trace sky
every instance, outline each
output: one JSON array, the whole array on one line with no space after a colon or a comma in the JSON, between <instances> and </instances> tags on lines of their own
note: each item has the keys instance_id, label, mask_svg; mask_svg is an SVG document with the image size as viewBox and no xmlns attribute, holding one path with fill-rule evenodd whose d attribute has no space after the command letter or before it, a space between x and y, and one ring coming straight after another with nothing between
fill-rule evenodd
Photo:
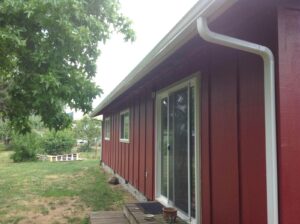
<instances>
[{"instance_id":1,"label":"sky","mask_svg":"<svg viewBox=\"0 0 300 224\"><path fill-rule=\"evenodd\" d=\"M101 44L100 46L101 54L97 62L97 73L94 81L103 89L104 93L93 102L93 109L127 76L158 43L192 7L197 1L197 0L144 0L120 0L121 8L121 12L128 17L133 22L132 27L136 34L136 39L133 43L124 41L121 34L113 34L111 38L105 45ZM75 119L78 119L83 115L80 113L75 113Z\"/></svg>"}]
</instances>

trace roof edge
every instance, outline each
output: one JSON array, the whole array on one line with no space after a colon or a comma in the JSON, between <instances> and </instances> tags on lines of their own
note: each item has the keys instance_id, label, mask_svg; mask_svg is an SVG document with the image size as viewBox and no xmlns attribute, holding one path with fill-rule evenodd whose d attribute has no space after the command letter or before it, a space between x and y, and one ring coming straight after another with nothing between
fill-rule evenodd
<instances>
[{"instance_id":1,"label":"roof edge","mask_svg":"<svg viewBox=\"0 0 300 224\"><path fill-rule=\"evenodd\" d=\"M236 2L239 0L204 0L196 3L186 14L171 30L150 52L122 81L118 84L108 96L103 99L100 103L93 111L89 116L94 117L100 115L103 109L111 103L118 97L127 90L143 78L163 61L167 58L191 39L198 34L197 30L196 21L199 16L205 16L211 21L219 16Z\"/></svg>"}]
</instances>

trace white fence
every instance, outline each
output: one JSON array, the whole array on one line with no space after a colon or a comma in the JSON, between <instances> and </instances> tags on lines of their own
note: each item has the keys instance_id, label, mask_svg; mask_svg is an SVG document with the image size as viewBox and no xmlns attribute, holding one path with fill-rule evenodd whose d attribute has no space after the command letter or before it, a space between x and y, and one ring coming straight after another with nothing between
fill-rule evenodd
<instances>
[{"instance_id":1,"label":"white fence","mask_svg":"<svg viewBox=\"0 0 300 224\"><path fill-rule=\"evenodd\" d=\"M76 161L81 160L83 159L79 158L79 153L71 153L73 154L57 155L56 156L48 155L47 157L50 162L68 161Z\"/></svg>"}]
</instances>

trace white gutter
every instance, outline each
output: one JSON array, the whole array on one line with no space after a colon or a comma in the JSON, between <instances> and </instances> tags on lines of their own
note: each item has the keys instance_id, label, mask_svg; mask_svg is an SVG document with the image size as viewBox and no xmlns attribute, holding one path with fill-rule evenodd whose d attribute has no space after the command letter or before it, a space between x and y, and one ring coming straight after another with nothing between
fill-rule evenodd
<instances>
[{"instance_id":1,"label":"white gutter","mask_svg":"<svg viewBox=\"0 0 300 224\"><path fill-rule=\"evenodd\" d=\"M246 41L213 32L209 29L206 17L200 17L197 21L198 32L203 39L209 42L219 45L240 50L258 55L263 58L264 66L264 89L265 111L265 129L266 155L266 167L267 189L267 212L268 224L278 224L278 193L277 170L277 154L276 131L276 122L275 91L275 86L274 57L272 51L267 47ZM211 5L212 6L215 1L213 1Z\"/></svg>"}]
</instances>

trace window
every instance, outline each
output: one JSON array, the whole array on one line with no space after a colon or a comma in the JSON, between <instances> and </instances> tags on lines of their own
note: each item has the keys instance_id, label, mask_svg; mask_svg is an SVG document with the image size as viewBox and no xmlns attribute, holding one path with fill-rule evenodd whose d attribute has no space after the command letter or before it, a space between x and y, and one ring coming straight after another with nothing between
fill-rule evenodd
<instances>
[{"instance_id":1,"label":"window","mask_svg":"<svg viewBox=\"0 0 300 224\"><path fill-rule=\"evenodd\" d=\"M129 134L130 126L129 128L130 124L130 115L129 110L126 110L120 113L120 141L125 142L129 142Z\"/></svg>"},{"instance_id":2,"label":"window","mask_svg":"<svg viewBox=\"0 0 300 224\"><path fill-rule=\"evenodd\" d=\"M110 128L111 124L110 123L110 117L106 117L108 118L105 118L104 125L104 136L105 140L110 140Z\"/></svg>"}]
</instances>

